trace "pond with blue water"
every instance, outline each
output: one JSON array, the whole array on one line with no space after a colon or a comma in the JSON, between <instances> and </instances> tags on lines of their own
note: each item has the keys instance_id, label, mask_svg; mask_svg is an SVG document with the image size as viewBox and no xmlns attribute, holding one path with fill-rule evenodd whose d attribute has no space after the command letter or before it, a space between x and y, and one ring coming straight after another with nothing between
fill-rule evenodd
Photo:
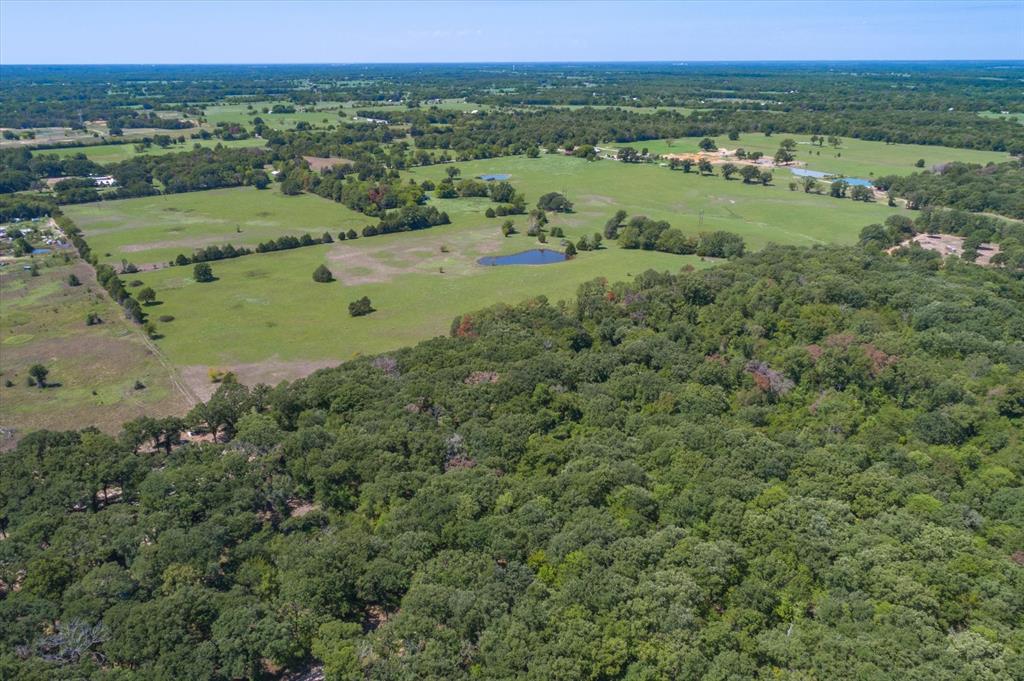
<instances>
[{"instance_id":1,"label":"pond with blue water","mask_svg":"<svg viewBox=\"0 0 1024 681\"><path fill-rule=\"evenodd\" d=\"M830 181L842 180L852 186L865 186L869 187L873 186L873 181L860 178L841 177L831 173L800 168L790 168L791 174L801 177L810 177Z\"/></svg>"},{"instance_id":2,"label":"pond with blue water","mask_svg":"<svg viewBox=\"0 0 1024 681\"><path fill-rule=\"evenodd\" d=\"M478 178L487 181L503 181L507 180L512 176L509 174L487 174L483 175L479 175Z\"/></svg>"},{"instance_id":3,"label":"pond with blue water","mask_svg":"<svg viewBox=\"0 0 1024 681\"><path fill-rule=\"evenodd\" d=\"M31 254L36 255L46 254L51 253L51 249L47 248L35 248L31 253Z\"/></svg>"},{"instance_id":4,"label":"pond with blue water","mask_svg":"<svg viewBox=\"0 0 1024 681\"><path fill-rule=\"evenodd\" d=\"M556 263L566 260L566 256L560 251L544 249L532 249L519 253L502 256L487 256L479 259L478 263L485 266L520 265L539 265Z\"/></svg>"}]
</instances>

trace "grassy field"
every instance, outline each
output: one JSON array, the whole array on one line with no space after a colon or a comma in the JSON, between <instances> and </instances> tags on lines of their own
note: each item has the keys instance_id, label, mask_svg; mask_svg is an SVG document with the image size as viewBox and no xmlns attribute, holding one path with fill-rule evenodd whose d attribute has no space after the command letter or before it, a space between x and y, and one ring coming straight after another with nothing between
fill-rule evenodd
<instances>
[{"instance_id":1,"label":"grassy field","mask_svg":"<svg viewBox=\"0 0 1024 681\"><path fill-rule=\"evenodd\" d=\"M783 139L790 138L797 142L796 158L809 169L867 179L892 174L908 174L921 170L913 166L918 159L925 159L926 168L945 162L956 161L984 164L992 161L997 162L1010 160L1008 153L961 149L936 146L897 144L842 138L842 144L837 150L826 144L821 146L811 145L809 136L776 133L769 137L759 133L742 133L738 141L730 141L724 135L714 139L720 147L732 150L741 147L749 152L760 151L769 156L774 155ZM625 144L615 142L602 145L614 148L630 146L638 150L645 148L656 154L697 152L700 137L674 139L671 145L665 140L655 140ZM786 172L780 170L777 179L781 179Z\"/></svg>"},{"instance_id":2,"label":"grassy field","mask_svg":"<svg viewBox=\"0 0 1024 681\"><path fill-rule=\"evenodd\" d=\"M979 115L983 117L1010 120L1014 121L1020 124L1024 125L1024 113L1013 113L1005 114L994 111L989 111L985 112L980 112Z\"/></svg>"},{"instance_id":3,"label":"grassy field","mask_svg":"<svg viewBox=\"0 0 1024 681\"><path fill-rule=\"evenodd\" d=\"M60 430L94 425L114 433L122 422L143 414L157 415L184 412L188 401L173 385L171 369L165 367L147 345L138 329L125 321L120 310L95 282L92 268L77 259L65 264L61 255L35 259L40 264L39 277L32 277L14 260L0 270L0 352L0 427L22 433L41 428ZM51 370L47 380L60 386L40 389L26 385L28 367L39 362ZM88 327L84 320L89 312L98 313L105 323ZM76 273L83 285L71 288L66 282L70 273ZM0 440L0 448L14 444L10 438ZM135 381L140 381L145 388L135 389Z\"/></svg>"},{"instance_id":4,"label":"grassy field","mask_svg":"<svg viewBox=\"0 0 1024 681\"><path fill-rule=\"evenodd\" d=\"M507 173L517 188L525 193L531 205L542 194L552 191L564 192L576 205L576 214L556 217L553 224L562 224L571 229L584 228L586 232L598 231L617 209L668 221L688 233L720 229L742 234L751 248L760 248L771 242L804 245L819 243L853 243L863 225L882 221L894 210L881 204L867 204L792 191L787 188L788 173L776 171L780 179L772 186L744 185L738 178L727 182L719 176L700 177L695 173L687 174L650 164L623 164L611 161L589 162L559 155L545 155L540 158L510 157L459 163L464 178L490 173ZM436 181L445 175L446 166L432 166L412 170L405 174L419 179L428 178Z\"/></svg>"},{"instance_id":5,"label":"grassy field","mask_svg":"<svg viewBox=\"0 0 1024 681\"><path fill-rule=\"evenodd\" d=\"M249 103L212 105L205 108L205 117L210 126L222 122L231 122L249 125L252 119L257 116L263 119L266 125L278 129L292 129L300 122L307 122L313 127L324 127L345 122L351 122L357 111L367 110L404 112L408 108L403 104L388 104L384 103L358 104L351 102L320 102L316 104L315 111L302 111L309 106L298 106L295 114L262 114L262 108L271 108L275 103L288 104L284 102L276 102L266 101ZM442 109L461 111L490 108L459 99L447 99L434 104L425 105L424 108L435 106Z\"/></svg>"},{"instance_id":6,"label":"grassy field","mask_svg":"<svg viewBox=\"0 0 1024 681\"><path fill-rule=\"evenodd\" d=\"M499 302L514 303L543 293L553 301L572 298L579 284L598 276L621 281L648 269L676 271L685 266L706 266L698 257L619 249L615 243L597 252L586 252L569 262L530 267L483 267L476 263L482 255L514 253L540 245L525 233L525 215L513 219L520 233L504 239L499 233L501 218L489 219L482 214L491 203L484 199L433 200L452 217L452 224L417 232L393 234L212 263L216 281L202 285L191 280L191 268L166 268L132 275L155 289L160 304L149 309L154 315L173 314L175 321L157 326L163 335L157 345L201 392L208 367L233 368L246 380L279 380L361 354L383 352L446 332L453 316ZM507 172L532 203L545 191L565 191L577 205L574 214L553 216L551 226L562 226L570 240L597 231L618 208L667 220L688 232L723 228L743 235L754 249L771 242L806 244L854 241L862 225L882 220L897 209L794 192L779 186L765 187L671 171L654 165L629 166L605 161L595 163L549 154L537 159L514 157L458 164L466 177L486 172ZM192 228L179 224L183 215L200 228L194 234L220 234L232 224L224 209L267 213L266 222L307 223L320 211L343 211L342 207L314 196L290 197L246 188L103 204L99 207L72 207L70 214L84 229L92 246L137 243L144 232L158 238L161 230ZM369 295L378 312L355 319L347 315L348 302ZM446 172L443 165L407 171L406 177L439 179ZM325 263L338 279L330 284L314 283L311 272ZM156 229L149 225L166 214L166 224ZM82 218L92 209L102 224ZM107 212L119 208L120 219Z\"/></svg>"},{"instance_id":7,"label":"grassy field","mask_svg":"<svg viewBox=\"0 0 1024 681\"><path fill-rule=\"evenodd\" d=\"M181 252L189 256L196 248L216 244L254 247L260 242L286 234L298 235L307 232L318 238L327 230L335 237L341 228L358 230L374 221L341 205L314 195L285 196L273 185L270 189L238 188L65 206L64 212L84 231L93 252L104 262L117 263L124 259L141 266L145 264L165 264Z\"/></svg>"},{"instance_id":8,"label":"grassy field","mask_svg":"<svg viewBox=\"0 0 1024 681\"><path fill-rule=\"evenodd\" d=\"M73 156L78 153L84 153L89 159L101 164L114 163L130 159L140 154L149 155L159 155L169 153L182 152L191 150L195 144L210 148L215 147L218 143L230 148L249 147L261 147L265 145L265 140L250 138L251 139L226 141L216 140L194 140L188 139L185 144L177 144L164 148L154 145L140 152L136 151L135 144L111 144L35 151L34 154L55 154L61 157Z\"/></svg>"}]
</instances>

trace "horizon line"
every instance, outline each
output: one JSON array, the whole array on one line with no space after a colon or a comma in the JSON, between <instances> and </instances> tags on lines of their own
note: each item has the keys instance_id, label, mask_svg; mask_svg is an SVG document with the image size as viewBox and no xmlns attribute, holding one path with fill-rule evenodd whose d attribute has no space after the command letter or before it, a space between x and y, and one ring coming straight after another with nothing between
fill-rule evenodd
<instances>
[{"instance_id":1,"label":"horizon line","mask_svg":"<svg viewBox=\"0 0 1024 681\"><path fill-rule=\"evenodd\" d=\"M86 62L70 63L48 62L0 62L0 67L60 67L75 66L81 67L98 66L386 66L409 65L488 65L601 64L667 64L671 65L706 64L789 64L812 63L1017 63L1024 65L1024 58L993 58L952 59L860 58L831 59L827 58L801 59L669 59L647 60L526 60L476 61L350 61L328 62L170 62Z\"/></svg>"}]
</instances>

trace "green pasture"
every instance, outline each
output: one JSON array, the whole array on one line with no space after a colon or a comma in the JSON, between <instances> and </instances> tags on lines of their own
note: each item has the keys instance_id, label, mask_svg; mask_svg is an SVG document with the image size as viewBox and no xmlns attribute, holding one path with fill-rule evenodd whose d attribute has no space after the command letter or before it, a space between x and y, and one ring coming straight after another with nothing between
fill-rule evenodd
<instances>
[{"instance_id":1,"label":"green pasture","mask_svg":"<svg viewBox=\"0 0 1024 681\"><path fill-rule=\"evenodd\" d=\"M761 248L770 242L803 245L822 243L854 243L863 225L882 221L895 210L880 203L865 203L788 190L789 172L775 170L776 180L772 186L746 185L739 179L727 181L718 175L701 177L695 172L672 171L654 164L624 164L607 160L591 162L549 153L533 160L522 156L480 160L456 164L465 178L494 173L511 175L510 181L534 204L539 196L550 191L564 192L575 204L575 214L555 217L552 224L590 232L599 231L607 219L621 207L631 215L641 214L664 220L688 233L713 230L726 230L741 234L751 248ZM437 181L445 176L447 165L413 168L406 176ZM442 208L447 203L442 200L436 203Z\"/></svg>"},{"instance_id":2,"label":"green pasture","mask_svg":"<svg viewBox=\"0 0 1024 681\"><path fill-rule=\"evenodd\" d=\"M447 331L453 316L499 302L514 303L543 293L553 301L572 298L579 284L598 276L621 281L647 269L676 271L687 265L708 265L697 257L620 249L614 242L598 252L584 252L572 261L544 266L483 267L476 263L484 255L513 253L541 245L526 234L525 215L512 218L519 233L507 238L500 237L501 218L488 219L482 214L491 203L485 199L432 199L432 203L450 214L453 224L420 231L379 236L216 262L212 264L216 282L202 284L192 281L192 267L170 267L133 275L156 290L159 304L147 309L153 317L170 313L175 321L159 325L161 350L178 366L228 366L245 363L338 360L400 347ZM465 177L492 172L509 174L531 204L545 191L564 191L577 204L574 214L552 216L551 226L561 226L570 240L598 231L617 208L666 220L687 231L725 229L743 234L753 249L771 242L807 244L854 241L862 226L882 220L896 209L792 191L782 186L744 186L741 182L669 171L656 165L627 165L605 161L592 163L556 154L538 158L512 157L457 164ZM294 225L323 210L334 216L346 209L316 196L284 197L274 190L234 189L137 200L116 219L107 211L129 201L71 208L95 251L139 240L142 233L157 239L184 218L199 226L188 234L230 238L232 221L225 214L264 213L266 221ZM351 318L347 311L348 302L368 295L378 311L367 317ZM447 166L433 166L404 173L406 177L441 179ZM325 263L339 280L329 284L314 283L311 272ZM152 215L167 222L151 233ZM548 247L561 248L560 240L550 237ZM354 216L359 226L368 222L364 216ZM88 210L99 211L90 224Z\"/></svg>"},{"instance_id":3,"label":"green pasture","mask_svg":"<svg viewBox=\"0 0 1024 681\"><path fill-rule=\"evenodd\" d=\"M34 150L35 155L55 154L63 158L83 152L90 160L102 164L116 163L133 158L138 155L160 155L170 153L190 151L197 144L203 147L212 148L219 144L230 148L261 147L265 145L265 140L250 137L250 139L226 141L216 140L197 140L187 139L184 144L174 144L165 148L154 145L140 152L136 150L136 143L98 145L42 150Z\"/></svg>"},{"instance_id":4,"label":"green pasture","mask_svg":"<svg viewBox=\"0 0 1024 681\"><path fill-rule=\"evenodd\" d=\"M288 196L281 194L277 185L273 183L270 188L261 191L250 187L177 194L65 206L64 211L84 233L93 252L102 262L117 263L124 259L137 264L165 264L181 253L189 255L197 248L216 244L255 247L258 243L287 234L301 235L305 231L318 238L327 230L335 237L339 230L354 228L358 231L374 221L341 205L311 194Z\"/></svg>"},{"instance_id":5,"label":"green pasture","mask_svg":"<svg viewBox=\"0 0 1024 681\"><path fill-rule=\"evenodd\" d=\"M95 425L114 433L123 421L142 414L175 413L185 409L183 396L172 386L171 373L146 346L139 328L125 321L120 309L96 283L91 267L76 259L66 264L60 254L36 259L40 276L34 277L20 267L25 258L0 268L0 394L0 427L15 429L16 435L42 428L57 430ZM25 384L29 367L39 362L50 370L47 382L59 385L42 389ZM97 313L104 322L89 327L85 324L87 313ZM75 287L67 285L67 277L74 272L83 284Z\"/></svg>"},{"instance_id":6,"label":"green pasture","mask_svg":"<svg viewBox=\"0 0 1024 681\"><path fill-rule=\"evenodd\" d=\"M808 169L868 179L891 174L908 174L920 171L914 164L918 159L925 159L925 168L947 162L956 161L982 164L1010 160L1009 154L999 152L972 150L938 146L898 144L843 138L840 148L834 148L826 143L820 146L811 144L809 135L778 133L766 136L762 133L742 133L737 141L732 141L723 135L714 138L719 147L731 150L742 148L748 151L760 151L769 156L774 155L783 139L790 138L797 142L796 158ZM655 140L627 143L611 142L600 146L614 148L630 146L638 150L645 148L656 154L698 152L701 137L686 137L673 140ZM780 169L777 174L779 179L788 172Z\"/></svg>"},{"instance_id":7,"label":"green pasture","mask_svg":"<svg viewBox=\"0 0 1024 681\"><path fill-rule=\"evenodd\" d=\"M1023 125L1024 125L1024 113L1009 113L1005 114L1000 112L992 111L988 111L979 113L978 115L987 118L993 118L998 119L1011 120Z\"/></svg>"},{"instance_id":8,"label":"green pasture","mask_svg":"<svg viewBox=\"0 0 1024 681\"><path fill-rule=\"evenodd\" d=\"M447 333L453 317L500 302L515 303L543 293L553 301L572 298L579 283L600 276L621 281L649 268L675 271L687 264L704 265L696 257L611 249L582 254L571 262L531 267L482 267L475 260L486 254L518 251L539 246L535 239L521 234L502 239L496 221L459 214L453 225L412 233L394 234L217 262L212 265L216 281L203 284L193 282L191 268L168 268L139 275L146 285L156 288L159 304L147 310L155 315L172 314L175 321L157 326L164 337L157 343L175 365L230 366L237 363L309 360L347 360L356 355L383 352ZM349 302L368 295L377 311L367 317L351 318L347 311ZM339 281L326 284L313 282L311 274L320 263L330 267Z\"/></svg>"}]
</instances>

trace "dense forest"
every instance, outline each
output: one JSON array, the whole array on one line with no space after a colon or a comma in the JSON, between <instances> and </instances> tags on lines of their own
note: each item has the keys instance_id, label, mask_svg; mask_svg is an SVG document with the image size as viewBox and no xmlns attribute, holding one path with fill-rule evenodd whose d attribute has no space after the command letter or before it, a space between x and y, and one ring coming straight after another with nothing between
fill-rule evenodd
<instances>
[{"instance_id":1,"label":"dense forest","mask_svg":"<svg viewBox=\"0 0 1024 681\"><path fill-rule=\"evenodd\" d=\"M537 299L453 319L451 337L356 361L272 388L226 381L185 419L138 419L115 438L96 431L35 433L0 460L0 677L14 679L259 679L322 665L327 679L992 679L1024 678L1024 282L1008 273L912 251L890 257L870 248L771 248L707 270L637 276L632 284L589 282L570 305ZM216 441L178 444L182 424L210 431Z\"/></svg>"},{"instance_id":2,"label":"dense forest","mask_svg":"<svg viewBox=\"0 0 1024 681\"><path fill-rule=\"evenodd\" d=\"M930 205L951 207L974 212L990 212L1018 219L1024 219L1024 168L1020 159L1016 159L1012 162L982 166L977 164L949 163L935 168L931 171L905 176L887 176L876 181L876 185L906 199L911 208L922 208Z\"/></svg>"}]
</instances>

